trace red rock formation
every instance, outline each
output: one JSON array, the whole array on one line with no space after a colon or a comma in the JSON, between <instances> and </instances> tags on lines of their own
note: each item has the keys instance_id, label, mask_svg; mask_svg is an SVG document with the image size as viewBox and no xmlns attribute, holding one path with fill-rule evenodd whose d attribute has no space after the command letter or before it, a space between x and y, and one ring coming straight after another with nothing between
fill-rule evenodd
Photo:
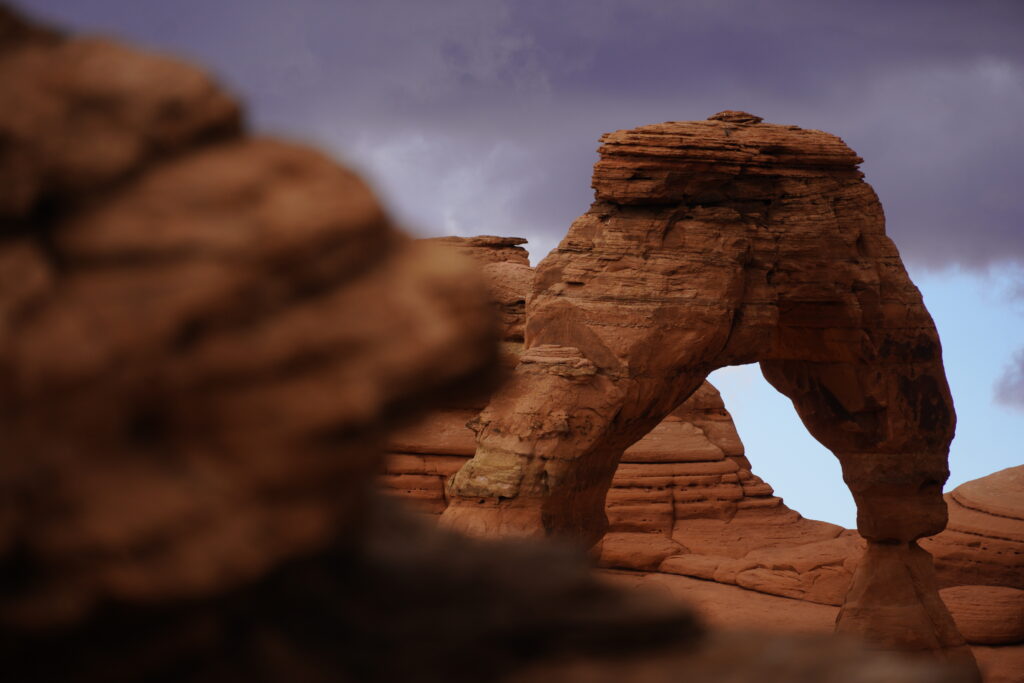
<instances>
[{"instance_id":1,"label":"red rock formation","mask_svg":"<svg viewBox=\"0 0 1024 683\"><path fill-rule=\"evenodd\" d=\"M940 585L947 587L939 591L961 631L978 657L986 683L1018 683L1024 671L1024 523L1024 466L1016 466L962 484L945 496L949 509L948 529L935 536L921 540L921 546L934 556Z\"/></svg>"},{"instance_id":2,"label":"red rock formation","mask_svg":"<svg viewBox=\"0 0 1024 683\"><path fill-rule=\"evenodd\" d=\"M527 308L525 349L513 380L494 398L479 420L476 456L455 475L450 491L453 501L441 518L454 527L494 535L560 534L593 544L606 532L605 497L621 455L697 389L710 371L724 365L760 362L768 380L791 399L811 433L836 454L858 506L858 530L869 543L839 617L838 630L866 635L885 647L962 652L963 641L938 597L932 562L915 540L941 531L947 519L941 489L955 420L934 326L885 231L881 206L856 167L860 160L840 139L822 132L760 123L750 115L725 111L708 121L654 125L605 135L593 179L597 200L539 267Z\"/></svg>"},{"instance_id":3,"label":"red rock formation","mask_svg":"<svg viewBox=\"0 0 1024 683\"><path fill-rule=\"evenodd\" d=\"M953 615L958 627L968 642L986 645L1002 645L1024 643L1024 590L1000 586L965 585L941 589L939 593Z\"/></svg>"},{"instance_id":4,"label":"red rock formation","mask_svg":"<svg viewBox=\"0 0 1024 683\"><path fill-rule=\"evenodd\" d=\"M713 622L724 626L820 632L834 624L836 614L789 601L756 596L749 591L830 605L841 605L864 544L856 532L802 518L774 496L770 486L754 476L731 418L713 387L707 383L641 440L626 450L612 481L606 504L610 530L601 541L600 561L604 567L644 572L655 582L669 583L682 599L698 606ZM425 511L438 515L447 505L444 484L474 452L475 442L467 423L476 419L477 406L441 410L392 437L384 485ZM1017 660L1024 656L1018 622L1024 615L1014 590L959 585L955 563L947 566L939 555L939 578L953 587L939 593L983 666L986 681L1016 681ZM987 507L997 513L976 523L972 537L964 534L946 555L967 554L971 560L966 578L1011 576L1019 579L1013 546L999 540L1009 506L1020 498L1024 485L1013 469L962 486L947 497L951 504L951 529L921 542L930 548L959 533L952 530L964 507L955 500L987 495ZM525 260L519 252L505 252L498 238L446 239L484 264L508 259L518 264ZM528 283L510 298L514 302L525 299ZM729 583L747 590L727 594ZM487 273L494 291L497 270ZM987 542L967 546L981 534ZM703 579L687 584L682 576Z\"/></svg>"},{"instance_id":5,"label":"red rock formation","mask_svg":"<svg viewBox=\"0 0 1024 683\"><path fill-rule=\"evenodd\" d=\"M448 247L475 260L484 276L491 297L497 306L503 324L502 337L506 342L522 342L525 322L525 299L532 283L533 271L530 265L527 251L520 246L528 240L512 237L477 236L468 238L454 237L434 238L423 241Z\"/></svg>"},{"instance_id":6,"label":"red rock formation","mask_svg":"<svg viewBox=\"0 0 1024 683\"><path fill-rule=\"evenodd\" d=\"M476 680L507 675L544 655L524 657L510 634L539 639L548 652L604 651L634 631L653 643L689 642L698 628L685 608L652 603L601 585L581 564L547 548L481 545L423 529L376 507L368 480L378 467L382 434L394 423L448 396L472 401L494 373L496 329L484 283L469 263L444 249L409 241L396 230L358 177L310 149L243 136L234 102L195 68L103 41L68 38L29 25L0 6L0 96L20 106L0 108L0 455L0 669L8 680L140 681L145 680ZM426 641L405 635L440 617L446 633Z\"/></svg>"},{"instance_id":7,"label":"red rock formation","mask_svg":"<svg viewBox=\"0 0 1024 683\"><path fill-rule=\"evenodd\" d=\"M137 52L111 41L84 38L65 40L52 30L26 24L3 9L4 55L0 86L8 101L18 106L4 106L0 116L3 152L0 158L0 217L6 221L18 221L45 205L60 205L90 197L91 193L102 191L154 161L207 142L237 135L241 125L239 105L205 74L170 58ZM115 68L131 60L133 69Z\"/></svg>"},{"instance_id":8,"label":"red rock formation","mask_svg":"<svg viewBox=\"0 0 1024 683\"><path fill-rule=\"evenodd\" d=\"M838 605L847 590L862 543L857 535L835 525L806 519L788 508L759 477L753 474L732 421L715 388L706 382L696 393L640 441L627 449L611 483L606 504L610 532L601 540L601 566L679 574L743 586L751 590ZM479 409L462 407L438 411L391 437L386 471L381 481L385 489L414 503L419 510L439 515L448 505L444 485L475 452L474 434L467 425L475 419Z\"/></svg>"},{"instance_id":9,"label":"red rock formation","mask_svg":"<svg viewBox=\"0 0 1024 683\"><path fill-rule=\"evenodd\" d=\"M972 584L1006 586L1024 589L1024 465L1002 470L981 478L964 483L945 496L949 509L949 522L946 530L936 536L922 540L921 544L935 559L940 585L949 586Z\"/></svg>"},{"instance_id":10,"label":"red rock formation","mask_svg":"<svg viewBox=\"0 0 1024 683\"><path fill-rule=\"evenodd\" d=\"M839 605L848 586L859 546L859 537L834 525L805 519L782 503L770 486L754 475L730 416L715 388L706 382L687 401L637 443L626 449L609 490L606 506L610 532L601 540L601 564L608 567L663 571L732 583L764 592ZM416 503L418 509L436 514L448 507L444 484L475 452L475 438L469 427L485 404L447 408L391 436L387 466L382 482L388 490ZM481 237L433 240L474 258L482 265L492 293L505 319L506 363L514 368L522 346L517 343L525 315L523 306L533 278L518 238Z\"/></svg>"}]
</instances>

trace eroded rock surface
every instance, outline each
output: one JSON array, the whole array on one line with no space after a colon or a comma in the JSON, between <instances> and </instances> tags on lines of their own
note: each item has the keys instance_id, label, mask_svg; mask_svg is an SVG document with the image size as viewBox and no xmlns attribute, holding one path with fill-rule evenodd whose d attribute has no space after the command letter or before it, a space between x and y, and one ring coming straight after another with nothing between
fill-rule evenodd
<instances>
[{"instance_id":1,"label":"eroded rock surface","mask_svg":"<svg viewBox=\"0 0 1024 683\"><path fill-rule=\"evenodd\" d=\"M21 106L0 109L0 172L8 182L0 183L0 405L0 570L0 666L10 680L475 680L500 677L552 652L606 651L633 632L663 644L691 642L698 628L689 612L606 587L566 553L530 545L478 544L419 526L378 506L370 487L385 430L439 400L478 400L495 374L500 327L478 270L446 249L407 240L391 223L360 179L311 149L243 135L234 101L194 67L104 41L72 38L32 26L0 7L0 93ZM448 626L440 639L409 638L433 618ZM525 657L515 636L539 646ZM466 600L449 598L456 585Z\"/></svg>"},{"instance_id":2,"label":"eroded rock surface","mask_svg":"<svg viewBox=\"0 0 1024 683\"><path fill-rule=\"evenodd\" d=\"M610 529L601 542L600 563L607 567L674 573L739 585L752 590L838 605L848 588L862 543L858 535L835 525L806 519L786 506L768 484L753 474L735 426L716 389L706 381L689 399L639 441L626 450L612 480L605 505ZM475 452L475 439L471 427L486 402L473 406L460 405L436 412L391 436L385 476L381 479L386 489L413 502L419 510L439 515L447 506L446 483ZM519 239L483 236L471 238L446 238L437 241L483 263L489 288L502 311L518 311L518 315L505 315L505 364L515 368L522 346L516 343L523 323L522 307L533 280Z\"/></svg>"},{"instance_id":3,"label":"eroded rock surface","mask_svg":"<svg viewBox=\"0 0 1024 683\"><path fill-rule=\"evenodd\" d=\"M626 450L612 480L606 503L609 530L600 543L600 564L607 568L649 572L651 576L679 575L825 605L841 605L865 546L858 533L822 522L804 519L775 496L770 486L755 475L727 410L712 385L706 383L646 436ZM441 410L391 437L384 486L429 513L440 514L447 506L445 484L475 451L475 439L471 427L483 403ZM1016 656L1016 648L996 647L1017 643L1015 601L1001 601L972 587L962 587L971 595L959 598L945 590L941 596L975 648L985 659L987 680L1003 680L1013 667L1003 662ZM973 545L959 544L958 553L970 552L974 571L965 577L1020 577L1013 548L998 538L1008 518L996 515L974 524ZM1010 470L1001 476L1002 483L989 487L989 477L961 487L945 498L951 501L951 529L921 542L930 550L956 534L956 520L965 491L988 492L989 508L1004 512L1024 491ZM774 604L770 610L785 624L803 624L801 613L790 602ZM506 258L519 265L524 261L517 251L504 253L492 246L490 252L476 252L479 263L493 263ZM447 239L446 246L480 250L480 242L500 243L496 238ZM943 584L959 586L963 583L939 555L939 571ZM734 609L757 615L755 597L736 598ZM767 618L766 614L743 621L724 621L728 625L753 626ZM514 366L518 344L506 344L506 362ZM521 292L510 299L524 301L530 284L520 282ZM987 539L985 546L976 543L979 533ZM687 592L684 599L702 601ZM808 630L825 628L816 622ZM824 621L834 623L834 613Z\"/></svg>"},{"instance_id":4,"label":"eroded rock surface","mask_svg":"<svg viewBox=\"0 0 1024 683\"><path fill-rule=\"evenodd\" d=\"M940 584L946 586L977 584L1013 587L1024 590L1024 465L1005 469L961 485L945 496L949 509L949 524L942 533L922 541L922 546L934 556Z\"/></svg>"},{"instance_id":5,"label":"eroded rock surface","mask_svg":"<svg viewBox=\"0 0 1024 683\"><path fill-rule=\"evenodd\" d=\"M839 138L823 132L770 124L740 112L725 112L707 121L658 124L604 135L593 177L595 203L572 226L564 241L539 265L527 306L525 349L512 381L494 397L477 422L476 456L455 475L443 521L459 529L491 535L562 535L593 544L606 532L605 497L622 454L699 388L711 369L759 361L767 379L791 399L811 433L836 454L858 507L858 531L869 542L841 611L837 627L891 647L963 653L963 641L938 597L933 565L915 541L943 530L947 515L940 488L948 475L946 459L955 421L935 327L884 229L883 209L856 165L861 161Z\"/></svg>"},{"instance_id":6,"label":"eroded rock surface","mask_svg":"<svg viewBox=\"0 0 1024 683\"><path fill-rule=\"evenodd\" d=\"M612 481L606 505L610 529L600 543L600 564L607 567L680 574L737 585L761 592L838 605L847 590L863 543L856 533L828 523L805 519L774 495L771 486L753 474L732 421L714 387L706 382L695 394L639 442L627 449ZM418 510L439 515L447 506L446 483L475 452L474 432L466 425L476 419L478 409L461 407L437 411L391 437L383 482L385 489L413 503Z\"/></svg>"},{"instance_id":7,"label":"eroded rock surface","mask_svg":"<svg viewBox=\"0 0 1024 683\"><path fill-rule=\"evenodd\" d=\"M1024 643L1024 590L1001 586L965 585L940 589L940 595L950 610L960 630L969 643L984 645L1003 645Z\"/></svg>"},{"instance_id":8,"label":"eroded rock surface","mask_svg":"<svg viewBox=\"0 0 1024 683\"><path fill-rule=\"evenodd\" d=\"M487 283L490 296L498 308L502 323L502 339L507 342L522 342L525 322L525 299L532 283L533 273L527 252L521 245L528 241L522 238L489 236L484 235L469 238L457 237L434 238L423 241L446 247L471 258L476 262Z\"/></svg>"}]
</instances>

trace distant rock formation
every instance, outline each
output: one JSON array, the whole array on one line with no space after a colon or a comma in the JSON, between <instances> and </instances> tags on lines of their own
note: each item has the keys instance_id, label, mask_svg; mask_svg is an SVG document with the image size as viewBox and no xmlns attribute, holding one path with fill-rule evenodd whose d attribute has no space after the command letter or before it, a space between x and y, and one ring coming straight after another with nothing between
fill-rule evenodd
<instances>
[{"instance_id":1,"label":"distant rock formation","mask_svg":"<svg viewBox=\"0 0 1024 683\"><path fill-rule=\"evenodd\" d=\"M938 596L933 564L915 541L943 530L947 514L940 490L948 475L947 455L955 420L934 325L884 229L882 206L856 166L861 161L839 138L819 131L760 123L756 116L726 111L707 121L665 123L604 135L593 179L595 202L572 226L560 245L540 263L527 304L525 348L513 379L493 399L477 421L476 455L455 475L442 521L454 527L483 535L563 535L593 545L606 533L605 497L623 451L644 436L695 391L714 368L759 361L767 379L791 399L811 433L836 454L858 508L858 530L868 543L838 618L838 630L869 637L882 646L963 654L963 640Z\"/></svg>"},{"instance_id":2,"label":"distant rock formation","mask_svg":"<svg viewBox=\"0 0 1024 683\"><path fill-rule=\"evenodd\" d=\"M949 525L941 534L921 540L921 546L934 556L943 599L967 641L983 648L975 647L987 681L1013 683L1020 680L1024 667L1024 465L1005 469L960 485L945 496L949 509Z\"/></svg>"},{"instance_id":3,"label":"distant rock formation","mask_svg":"<svg viewBox=\"0 0 1024 683\"><path fill-rule=\"evenodd\" d=\"M458 237L448 237L427 239L422 242L448 247L459 253L475 260L484 276L490 296L497 307L502 323L502 339L509 343L523 342L525 319L525 298L532 284L533 270L530 266L527 251L519 245L526 243L527 239L512 237L477 236L468 238Z\"/></svg>"},{"instance_id":4,"label":"distant rock formation","mask_svg":"<svg viewBox=\"0 0 1024 683\"><path fill-rule=\"evenodd\" d=\"M964 483L945 496L949 509L949 522L945 531L938 535L922 540L921 544L935 559L940 585L949 586L976 584L1013 587L1024 590L1024 465L1005 469L981 478Z\"/></svg>"},{"instance_id":5,"label":"distant rock formation","mask_svg":"<svg viewBox=\"0 0 1024 683\"><path fill-rule=\"evenodd\" d=\"M771 486L755 476L730 416L716 390L707 382L647 435L626 450L612 480L605 505L610 529L600 543L600 564L607 568L692 577L773 595L838 607L848 589L865 543L856 532L827 523L804 519L774 496ZM937 536L921 539L921 545L936 555L940 584L950 587L939 592L967 641L983 658L987 681L1012 681L1019 661L1024 660L1024 610L1021 605L1024 551L1014 539L1013 520L1021 515L1013 506L1024 499L1024 467L1015 467L963 485L946 496L951 511L949 528ZM417 509L437 516L447 507L446 483L474 453L475 441L471 427L485 401L435 412L391 436L383 483L386 490L413 503ZM486 271L491 290L503 294L501 306L520 311L530 288L521 266L525 261L518 239L486 237L445 239L443 243L488 264L506 262L517 267L515 284L497 268ZM515 333L522 326L521 311L505 326L505 366L514 365L521 348ZM776 609L784 612L787 606L783 600Z\"/></svg>"},{"instance_id":6,"label":"distant rock formation","mask_svg":"<svg viewBox=\"0 0 1024 683\"><path fill-rule=\"evenodd\" d=\"M951 611L958 626L968 642L983 645L1008 645L1024 643L1024 590L1000 586L965 585L941 589L940 594Z\"/></svg>"},{"instance_id":7,"label":"distant rock formation","mask_svg":"<svg viewBox=\"0 0 1024 683\"><path fill-rule=\"evenodd\" d=\"M848 588L862 542L857 534L835 525L806 519L784 505L769 485L754 474L734 425L716 389L706 381L690 398L638 442L626 449L613 477L606 504L610 530L601 541L601 562L603 566L673 573L730 583L766 593L838 605ZM470 427L487 401L439 410L391 436L383 484L386 489L414 503L419 510L439 515L447 506L446 483L475 452L475 436ZM483 236L468 238L446 238L436 241L477 259L504 317L504 365L514 367L522 350L520 333L525 317L523 307L533 276L519 239Z\"/></svg>"}]
</instances>

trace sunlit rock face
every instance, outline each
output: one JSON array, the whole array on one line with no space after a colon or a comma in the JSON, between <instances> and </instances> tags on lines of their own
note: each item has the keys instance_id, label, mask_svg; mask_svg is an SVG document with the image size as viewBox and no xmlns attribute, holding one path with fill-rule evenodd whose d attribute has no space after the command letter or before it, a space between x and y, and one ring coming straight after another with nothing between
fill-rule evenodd
<instances>
[{"instance_id":1,"label":"sunlit rock face","mask_svg":"<svg viewBox=\"0 0 1024 683\"><path fill-rule=\"evenodd\" d=\"M714 580L777 595L839 605L849 585L862 544L858 535L835 525L806 519L786 506L769 485L754 474L731 417L716 389L706 381L696 392L639 441L626 449L612 479L605 506L610 529L601 541L600 560L605 567L664 572ZM386 471L381 480L386 490L411 502L419 510L438 515L448 507L446 483L475 452L475 435L471 428L486 401L440 409L390 437ZM476 259L481 265L493 297L504 317L503 346L505 367L515 367L522 349L520 336L526 313L522 310L534 276L518 239L483 236L470 238L446 238L437 242Z\"/></svg>"},{"instance_id":2,"label":"sunlit rock face","mask_svg":"<svg viewBox=\"0 0 1024 683\"><path fill-rule=\"evenodd\" d=\"M767 380L790 397L811 433L836 454L858 507L858 531L869 543L840 612L839 629L871 637L884 646L937 651L962 650L963 642L938 596L932 563L915 542L944 529L947 511L941 495L955 420L934 325L885 230L881 205L857 167L860 160L839 138L823 132L770 124L743 112L722 112L705 121L658 124L604 135L593 177L595 202L539 266L527 301L524 352L512 380L495 396L476 422L476 455L454 475L442 521L456 528L485 535L560 535L593 545L607 532L606 495L624 450L638 441L699 388L710 371L726 365L760 362Z\"/></svg>"},{"instance_id":3,"label":"sunlit rock face","mask_svg":"<svg viewBox=\"0 0 1024 683\"><path fill-rule=\"evenodd\" d=\"M856 532L827 523L804 519L775 496L770 485L754 475L736 428L717 391L706 381L695 393L638 442L626 449L613 477L606 502L609 530L600 543L599 562L603 568L636 572L657 584L672 576L700 579L683 585L689 598L719 603L723 597L713 584L734 585L750 591L824 605L841 606L866 543ZM982 664L986 681L1013 681L1023 657L1019 581L1023 571L1011 537L1015 501L1024 500L1024 483L1019 476L1021 468L1013 468L958 487L950 496L950 529L920 543L936 555L940 584L950 586L939 594ZM437 411L391 436L385 474L381 480L385 490L430 515L439 515L449 505L445 484L475 452L473 425L484 400ZM445 238L444 244L474 256L483 264L509 262L519 272L526 259L511 238ZM776 600L770 609L797 630L820 630L792 600ZM507 277L493 281L500 269L487 271L490 288L507 296L495 304L517 308L528 295L529 285L520 283L517 296ZM737 594L731 598L730 621L757 623L757 600ZM522 325L520 320L505 328L505 364L514 367L520 348L515 331ZM958 520L966 513L973 524Z\"/></svg>"}]
</instances>

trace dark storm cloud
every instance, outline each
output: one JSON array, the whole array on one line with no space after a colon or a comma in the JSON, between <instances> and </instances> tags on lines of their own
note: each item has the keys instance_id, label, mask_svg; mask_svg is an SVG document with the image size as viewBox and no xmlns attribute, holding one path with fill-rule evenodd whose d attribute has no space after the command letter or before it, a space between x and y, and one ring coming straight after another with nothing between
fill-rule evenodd
<instances>
[{"instance_id":1,"label":"dark storm cloud","mask_svg":"<svg viewBox=\"0 0 1024 683\"><path fill-rule=\"evenodd\" d=\"M747 109L772 121L822 129L839 134L867 160L863 167L886 207L890 232L908 260L923 265L980 268L1004 261L1024 262L1024 211L1019 190L1024 174L1024 2L821 2L816 0L648 2L496 0L422 2L387 0L176 0L33 0L26 7L80 29L102 30L192 56L209 65L247 98L256 126L325 145L369 175L404 221L426 232L518 234L531 238L535 255L552 247L590 200L589 177L598 135L606 131L659 121L702 118L725 108Z\"/></svg>"}]
</instances>

